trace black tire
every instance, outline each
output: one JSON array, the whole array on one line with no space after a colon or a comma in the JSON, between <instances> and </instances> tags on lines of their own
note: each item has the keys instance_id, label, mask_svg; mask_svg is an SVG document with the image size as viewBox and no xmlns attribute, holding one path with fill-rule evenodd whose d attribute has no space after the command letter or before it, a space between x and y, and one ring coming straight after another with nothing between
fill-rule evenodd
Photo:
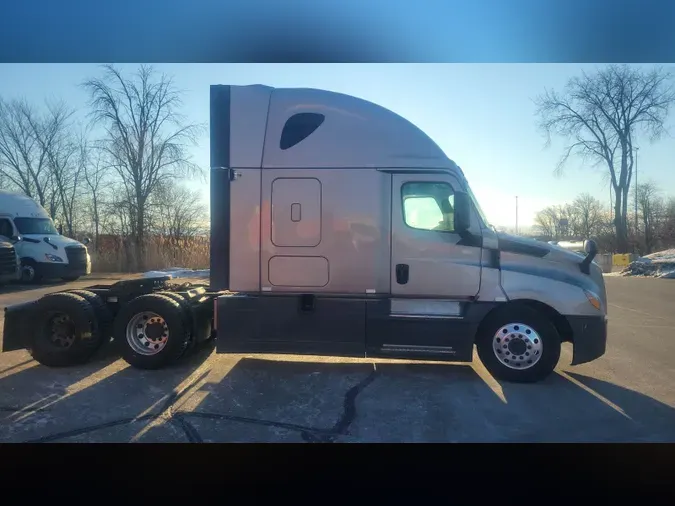
<instances>
[{"instance_id":1,"label":"black tire","mask_svg":"<svg viewBox=\"0 0 675 506\"><path fill-rule=\"evenodd\" d=\"M24 284L34 284L39 282L43 278L38 273L37 265L35 261L31 259L21 259L21 271L20 282Z\"/></svg>"},{"instance_id":2,"label":"black tire","mask_svg":"<svg viewBox=\"0 0 675 506\"><path fill-rule=\"evenodd\" d=\"M99 329L95 310L87 300L76 294L65 292L58 292L46 295L37 301L35 312L35 319L31 326L32 332L29 341L28 351L35 360L44 365L52 367L62 367L81 364L89 360L100 346L103 339ZM68 338L73 340L69 347L57 346L54 341L53 320L67 314L69 330Z\"/></svg>"},{"instance_id":3,"label":"black tire","mask_svg":"<svg viewBox=\"0 0 675 506\"><path fill-rule=\"evenodd\" d=\"M73 293L80 296L89 302L93 308L97 318L98 324L102 337L101 344L109 341L112 335L112 328L113 316L103 299L98 295L93 292L86 290L69 290L68 293Z\"/></svg>"},{"instance_id":4,"label":"black tire","mask_svg":"<svg viewBox=\"0 0 675 506\"><path fill-rule=\"evenodd\" d=\"M154 293L140 296L132 300L121 308L113 323L113 336L120 350L123 359L133 367L141 369L158 369L173 363L181 357L188 345L189 335L189 326L184 313L180 304L171 298L159 293ZM135 315L144 312L152 312L164 319L168 330L168 335L165 346L154 355L144 355L135 351L127 339L127 327Z\"/></svg>"},{"instance_id":5,"label":"black tire","mask_svg":"<svg viewBox=\"0 0 675 506\"><path fill-rule=\"evenodd\" d=\"M515 305L504 308L493 314L482 324L476 337L476 345L479 358L488 371L497 379L517 383L533 383L543 380L551 374L559 361L561 349L561 341L560 336L552 322L545 316L527 306ZM497 352L493 348L493 339L500 328L511 323L520 323L531 327L538 335L541 340L541 355L538 361L531 366L524 365L525 369L517 369L509 367L501 362L497 357Z\"/></svg>"},{"instance_id":6,"label":"black tire","mask_svg":"<svg viewBox=\"0 0 675 506\"><path fill-rule=\"evenodd\" d=\"M62 280L68 282L73 282L79 279L81 277L79 276L65 276L67 277L62 277Z\"/></svg>"},{"instance_id":7,"label":"black tire","mask_svg":"<svg viewBox=\"0 0 675 506\"><path fill-rule=\"evenodd\" d=\"M166 296L177 302L181 307L187 325L188 343L183 353L186 353L193 349L196 343L196 339L192 332L193 328L193 322L189 302L180 294L173 292L159 292L159 294Z\"/></svg>"}]
</instances>

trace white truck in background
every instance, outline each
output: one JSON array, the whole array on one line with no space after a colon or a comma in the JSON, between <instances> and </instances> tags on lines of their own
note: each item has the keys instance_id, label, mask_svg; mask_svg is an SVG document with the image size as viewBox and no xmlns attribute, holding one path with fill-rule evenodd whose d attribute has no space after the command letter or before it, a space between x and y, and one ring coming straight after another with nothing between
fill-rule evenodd
<instances>
[{"instance_id":1,"label":"white truck in background","mask_svg":"<svg viewBox=\"0 0 675 506\"><path fill-rule=\"evenodd\" d=\"M24 195L0 190L0 236L6 237L16 252L20 266L20 281L27 283L37 282L42 279L62 279L66 281L72 281L91 273L91 263L87 248L84 244L60 234L46 210L32 199Z\"/></svg>"},{"instance_id":2,"label":"white truck in background","mask_svg":"<svg viewBox=\"0 0 675 506\"><path fill-rule=\"evenodd\" d=\"M0 233L0 286L19 279L20 273L20 262L15 250L9 238L3 237Z\"/></svg>"}]
</instances>

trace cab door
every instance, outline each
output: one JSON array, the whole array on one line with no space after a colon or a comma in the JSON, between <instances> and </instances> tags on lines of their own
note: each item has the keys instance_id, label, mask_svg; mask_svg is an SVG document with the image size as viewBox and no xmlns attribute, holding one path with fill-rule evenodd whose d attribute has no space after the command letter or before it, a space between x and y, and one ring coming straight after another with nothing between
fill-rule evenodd
<instances>
[{"instance_id":1,"label":"cab door","mask_svg":"<svg viewBox=\"0 0 675 506\"><path fill-rule=\"evenodd\" d=\"M469 232L461 235L454 230L454 194L462 189L459 180L450 174L442 173L435 174L393 173L392 178L392 232L391 287L392 296L411 299L424 298L464 301L473 299L479 291L481 278L481 228L473 215Z\"/></svg>"}]
</instances>

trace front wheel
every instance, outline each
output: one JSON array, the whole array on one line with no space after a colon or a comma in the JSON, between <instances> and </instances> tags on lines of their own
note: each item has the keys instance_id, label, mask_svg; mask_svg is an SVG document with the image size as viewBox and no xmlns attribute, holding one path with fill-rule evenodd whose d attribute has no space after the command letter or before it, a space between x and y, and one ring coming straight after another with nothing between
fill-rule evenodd
<instances>
[{"instance_id":1,"label":"front wheel","mask_svg":"<svg viewBox=\"0 0 675 506\"><path fill-rule=\"evenodd\" d=\"M561 339L555 327L549 319L529 307L519 306L505 308L489 318L479 331L476 342L478 356L485 367L495 378L518 383L531 383L541 381L551 374L559 361L561 349Z\"/></svg>"},{"instance_id":2,"label":"front wheel","mask_svg":"<svg viewBox=\"0 0 675 506\"><path fill-rule=\"evenodd\" d=\"M26 284L37 283L41 278L37 271L37 264L32 260L28 259L21 261L21 273L20 282Z\"/></svg>"}]
</instances>

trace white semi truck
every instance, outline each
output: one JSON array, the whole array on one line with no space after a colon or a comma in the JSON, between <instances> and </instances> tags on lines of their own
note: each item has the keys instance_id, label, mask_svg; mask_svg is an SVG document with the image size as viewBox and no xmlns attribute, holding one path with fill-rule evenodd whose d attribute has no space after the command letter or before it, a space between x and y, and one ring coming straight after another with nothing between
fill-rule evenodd
<instances>
[{"instance_id":1,"label":"white semi truck","mask_svg":"<svg viewBox=\"0 0 675 506\"><path fill-rule=\"evenodd\" d=\"M601 269L592 262L597 249L593 241L586 241L584 257L551 244L496 233L488 223L461 170L422 130L385 108L351 96L315 89L276 89L268 86L211 86L211 257L210 286L172 286L169 277L126 281L48 295L36 301L6 308L3 350L28 348L36 360L47 365L68 365L88 360L99 345L113 337L124 359L137 368L159 368L181 357L194 343L215 337L218 353L282 353L454 361L471 361L475 345L480 360L494 376L508 381L533 382L548 377L558 362L563 341L573 343L573 365L590 361L604 355L607 336L607 298Z\"/></svg>"},{"instance_id":2,"label":"white semi truck","mask_svg":"<svg viewBox=\"0 0 675 506\"><path fill-rule=\"evenodd\" d=\"M4 237L0 230L0 286L18 280L20 276L20 262L10 238Z\"/></svg>"},{"instance_id":3,"label":"white semi truck","mask_svg":"<svg viewBox=\"0 0 675 506\"><path fill-rule=\"evenodd\" d=\"M27 196L0 190L0 234L12 242L20 263L20 278L22 282L31 283L44 279L62 279L66 281L72 281L91 273L91 262L86 246L78 241L66 237L60 234L46 210L39 204Z\"/></svg>"}]
</instances>

